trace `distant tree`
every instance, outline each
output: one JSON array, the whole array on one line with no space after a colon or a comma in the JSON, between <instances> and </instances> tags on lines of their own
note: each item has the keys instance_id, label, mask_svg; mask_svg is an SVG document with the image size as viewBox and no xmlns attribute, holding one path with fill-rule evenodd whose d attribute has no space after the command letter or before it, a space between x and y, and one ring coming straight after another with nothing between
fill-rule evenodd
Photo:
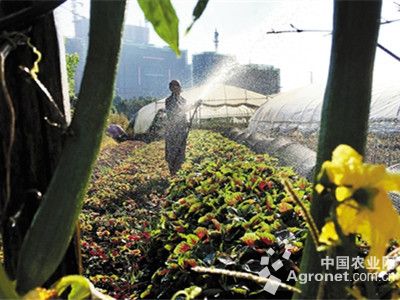
<instances>
[{"instance_id":1,"label":"distant tree","mask_svg":"<svg viewBox=\"0 0 400 300\"><path fill-rule=\"evenodd\" d=\"M116 98L115 96L113 103L113 107L116 112L120 114L124 114L130 119L143 107L148 104L158 100L157 98L149 97L140 97L129 99L122 99L121 97L117 96Z\"/></svg>"},{"instance_id":2,"label":"distant tree","mask_svg":"<svg viewBox=\"0 0 400 300\"><path fill-rule=\"evenodd\" d=\"M70 99L74 99L76 98L75 89L75 75L76 71L79 61L79 55L76 53L72 53L70 54L66 54L66 62L68 81L69 91L69 95Z\"/></svg>"}]
</instances>

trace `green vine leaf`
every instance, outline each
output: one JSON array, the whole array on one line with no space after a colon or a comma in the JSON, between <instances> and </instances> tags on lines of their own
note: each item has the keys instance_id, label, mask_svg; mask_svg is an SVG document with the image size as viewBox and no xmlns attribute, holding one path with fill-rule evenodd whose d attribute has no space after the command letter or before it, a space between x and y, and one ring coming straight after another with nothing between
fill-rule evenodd
<instances>
[{"instance_id":1,"label":"green vine leaf","mask_svg":"<svg viewBox=\"0 0 400 300\"><path fill-rule=\"evenodd\" d=\"M145 15L146 19L152 23L154 29L159 36L161 38L166 42L177 55L180 55L179 44L179 33L178 29L179 21L174 8L169 0L138 0L138 3Z\"/></svg>"},{"instance_id":2,"label":"green vine leaf","mask_svg":"<svg viewBox=\"0 0 400 300\"><path fill-rule=\"evenodd\" d=\"M71 276L66 276L62 278L56 283L55 288L57 291L59 296L60 295L64 292L66 288L71 287L71 291L68 296L68 299L85 299L91 294L90 287L90 286L86 278L82 276L76 275L69 275Z\"/></svg>"},{"instance_id":3,"label":"green vine leaf","mask_svg":"<svg viewBox=\"0 0 400 300\"><path fill-rule=\"evenodd\" d=\"M75 230L76 221L80 212L93 165L100 147L102 135L111 105L116 71L121 41L123 21L126 1L96 1L92 0L91 7L89 49L78 101L70 129L75 134L67 136L58 164L51 181L22 243L17 268L17 292L24 294L46 282L54 272L62 260ZM92 78L96 73L96 81ZM100 81L104 83L98 87Z\"/></svg>"},{"instance_id":4,"label":"green vine leaf","mask_svg":"<svg viewBox=\"0 0 400 300\"><path fill-rule=\"evenodd\" d=\"M9 279L4 269L2 264L0 262L0 299L17 299L21 298L18 295L15 290L15 284L10 280Z\"/></svg>"},{"instance_id":5,"label":"green vine leaf","mask_svg":"<svg viewBox=\"0 0 400 300\"><path fill-rule=\"evenodd\" d=\"M90 280L80 275L68 275L63 277L51 287L56 290L59 296L64 293L67 288L70 288L68 295L68 300L79 300L88 299L107 300L111 300L115 299L111 297L98 291ZM31 297L27 299L32 299Z\"/></svg>"},{"instance_id":6,"label":"green vine leaf","mask_svg":"<svg viewBox=\"0 0 400 300\"><path fill-rule=\"evenodd\" d=\"M209 0L198 0L198 1L193 11L193 20L189 27L186 30L185 34L189 33L189 32L194 24L200 17L204 11L207 5Z\"/></svg>"}]
</instances>

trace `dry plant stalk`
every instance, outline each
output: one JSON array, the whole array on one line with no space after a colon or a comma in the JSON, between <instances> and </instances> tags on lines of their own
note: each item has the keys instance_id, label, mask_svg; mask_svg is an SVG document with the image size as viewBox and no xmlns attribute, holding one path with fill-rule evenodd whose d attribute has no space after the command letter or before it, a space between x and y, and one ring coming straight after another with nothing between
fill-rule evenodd
<instances>
[{"instance_id":1,"label":"dry plant stalk","mask_svg":"<svg viewBox=\"0 0 400 300\"><path fill-rule=\"evenodd\" d=\"M212 268L196 266L190 270L201 273L206 273L222 275L229 276L237 278L247 279L255 282L260 284L264 284L269 282L279 286L280 287L287 290L298 293L301 293L301 290L293 286L283 283L264 277L257 276L252 274L243 272L233 271L211 267Z\"/></svg>"}]
</instances>

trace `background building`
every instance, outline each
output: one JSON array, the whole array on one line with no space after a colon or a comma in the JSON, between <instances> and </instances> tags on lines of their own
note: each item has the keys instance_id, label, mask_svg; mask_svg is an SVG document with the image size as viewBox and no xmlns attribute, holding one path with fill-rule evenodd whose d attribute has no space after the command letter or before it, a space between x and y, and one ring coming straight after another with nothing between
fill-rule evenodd
<instances>
[{"instance_id":1,"label":"background building","mask_svg":"<svg viewBox=\"0 0 400 300\"><path fill-rule=\"evenodd\" d=\"M156 47L149 44L149 28L131 25L125 25L124 33L116 81L116 93L123 98L129 99L135 97L160 97L169 95L168 84L171 79L179 79L185 88L192 86L191 68L188 62L187 51L181 51L181 55L178 59L173 51L167 47L161 48ZM76 93L79 89L85 64L88 45L88 36L89 20L84 18L75 21L75 38L66 38L66 53L78 53L79 57L79 63L77 69L75 78L76 82Z\"/></svg>"},{"instance_id":2,"label":"background building","mask_svg":"<svg viewBox=\"0 0 400 300\"><path fill-rule=\"evenodd\" d=\"M177 58L175 54L168 47L162 48L158 48L150 45L142 44L142 45L124 41L123 47L121 52L116 84L117 94L124 98L131 98L134 96L144 96L161 97L170 94L168 87L169 82L173 79L179 79L185 88L191 86L191 69L187 62L187 51L181 51L181 57Z\"/></svg>"},{"instance_id":3,"label":"background building","mask_svg":"<svg viewBox=\"0 0 400 300\"><path fill-rule=\"evenodd\" d=\"M265 95L280 93L280 70L271 66L254 64L242 65L238 64L233 56L225 55L214 52L204 52L204 53L193 55L193 81L194 85L200 85L204 83L215 75L222 74L218 79L227 84L246 89Z\"/></svg>"},{"instance_id":4,"label":"background building","mask_svg":"<svg viewBox=\"0 0 400 300\"><path fill-rule=\"evenodd\" d=\"M169 94L168 83L173 79L179 79L182 83L184 89L203 84L214 75L221 74L219 80L224 83L257 92L265 95L279 93L280 89L280 70L272 66L255 64L239 65L234 56L220 54L216 52L206 52L194 55L192 59L193 71L189 65L187 51L183 50L179 59L169 47L160 48L149 44L149 28L126 24L124 31L122 46L116 81L116 95L126 99L137 97L164 97ZM76 73L76 92L78 92L83 73L88 45L88 34L89 20L85 18L75 20L75 38L66 38L66 47L67 53L78 53L80 59ZM218 45L217 34L216 36L216 50Z\"/></svg>"},{"instance_id":5,"label":"background building","mask_svg":"<svg viewBox=\"0 0 400 300\"><path fill-rule=\"evenodd\" d=\"M275 68L269 65L247 64L249 65L238 65L233 69L232 76L228 79L226 83L232 85L246 89L265 95L276 94L280 92L280 69Z\"/></svg>"},{"instance_id":6,"label":"background building","mask_svg":"<svg viewBox=\"0 0 400 300\"><path fill-rule=\"evenodd\" d=\"M218 72L222 68L226 68L231 69L236 64L236 59L232 56L227 55L219 54L215 52L204 52L204 53L193 55L192 59L193 73L193 85L200 85L204 83L210 77L214 74Z\"/></svg>"}]
</instances>

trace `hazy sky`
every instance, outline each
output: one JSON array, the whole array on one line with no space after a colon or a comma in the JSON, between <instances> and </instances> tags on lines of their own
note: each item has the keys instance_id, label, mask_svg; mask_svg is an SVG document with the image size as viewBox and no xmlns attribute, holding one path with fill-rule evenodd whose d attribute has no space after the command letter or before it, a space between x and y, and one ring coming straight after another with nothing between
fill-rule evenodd
<instances>
[{"instance_id":1,"label":"hazy sky","mask_svg":"<svg viewBox=\"0 0 400 300\"><path fill-rule=\"evenodd\" d=\"M214 32L216 28L219 33L218 53L234 55L240 63L256 63L272 65L281 69L281 84L283 91L310 84L311 78L315 82L325 83L329 64L329 57L331 41L331 35L324 33L311 33L265 34L271 30L291 30L290 23L300 29L309 29L332 30L333 1L329 0L210 0L208 5L203 15L196 23L186 37L183 33L192 20L192 12L197 0L172 0L180 21L179 25L181 34L180 48L188 51L190 55L207 51L214 51ZM400 63L377 48L375 75L375 81L387 80L400 82ZM379 42L400 57L400 21L381 26ZM68 0L64 5L57 10L57 14L61 17L64 34L70 36L74 35L72 23L71 4ZM144 16L137 4L136 0L131 0L128 4L126 15L126 23L137 25L145 25ZM393 0L383 0L382 19L387 20L400 19L400 13ZM159 46L167 45L150 29L150 43ZM79 9L79 15L88 16L89 11L88 0Z\"/></svg>"}]
</instances>

